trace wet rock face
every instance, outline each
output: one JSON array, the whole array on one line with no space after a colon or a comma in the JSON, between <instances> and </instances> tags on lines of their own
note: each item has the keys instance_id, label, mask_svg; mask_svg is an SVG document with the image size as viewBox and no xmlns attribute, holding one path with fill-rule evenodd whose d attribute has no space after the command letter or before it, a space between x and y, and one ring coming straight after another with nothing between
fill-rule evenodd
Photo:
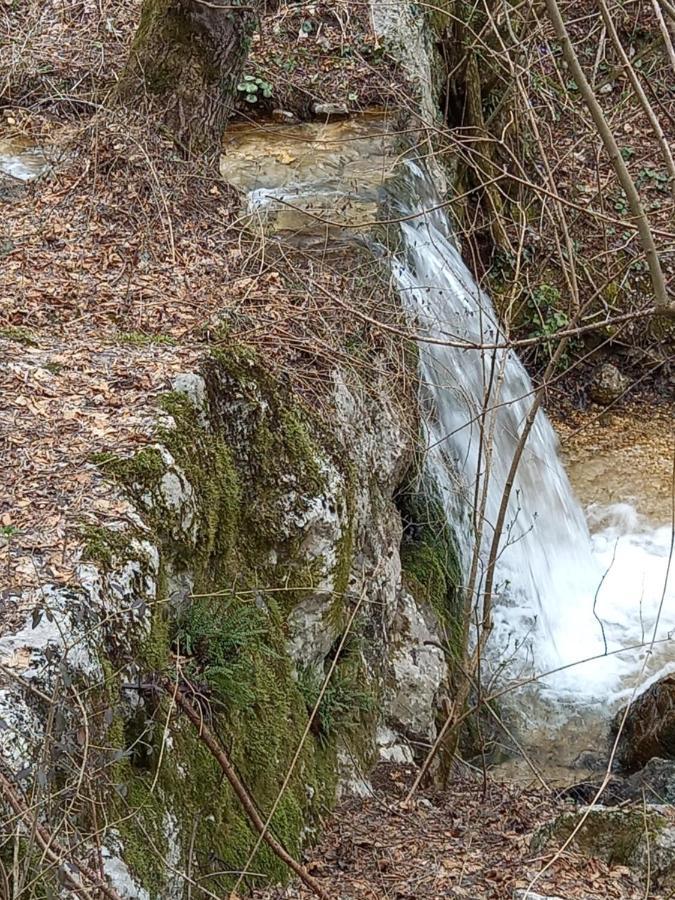
<instances>
[{"instance_id":1,"label":"wet rock face","mask_svg":"<svg viewBox=\"0 0 675 900\"><path fill-rule=\"evenodd\" d=\"M652 685L632 702L629 708L618 742L616 758L620 768L627 772L634 772L643 767L654 757L665 759L675 759L675 675L669 675ZM617 712L612 729L612 740L614 740L624 716L625 708Z\"/></svg>"},{"instance_id":2,"label":"wet rock face","mask_svg":"<svg viewBox=\"0 0 675 900\"><path fill-rule=\"evenodd\" d=\"M589 387L589 396L595 402L601 405L606 406L616 401L627 389L630 385L630 379L623 375L617 367L610 363L603 363L595 373Z\"/></svg>"},{"instance_id":3,"label":"wet rock face","mask_svg":"<svg viewBox=\"0 0 675 900\"><path fill-rule=\"evenodd\" d=\"M437 98L438 88L434 76L435 62L433 41L434 35L426 25L425 18L413 4L393 3L389 0L370 0L370 5L373 28L388 50L400 63L405 73L406 78L417 95L421 121L433 122L438 114Z\"/></svg>"},{"instance_id":4,"label":"wet rock face","mask_svg":"<svg viewBox=\"0 0 675 900\"><path fill-rule=\"evenodd\" d=\"M219 167L223 179L247 197L245 211L249 228L272 235L281 234L301 242L325 241L327 233L331 240L353 238L355 226L369 227L379 216L382 189L393 176L399 157L399 146L393 121L378 113L370 113L354 118L344 118L347 110L339 104L320 104L315 108L316 122L292 124L283 110L277 111L274 122L262 129L258 126L236 125L227 130Z\"/></svg>"},{"instance_id":5,"label":"wet rock face","mask_svg":"<svg viewBox=\"0 0 675 900\"><path fill-rule=\"evenodd\" d=\"M387 707L389 721L406 734L428 738L435 736L436 698L448 678L448 668L436 634L430 629L421 611L411 596L405 592L401 596L398 614L396 620L399 645L391 657L391 685Z\"/></svg>"},{"instance_id":6,"label":"wet rock face","mask_svg":"<svg viewBox=\"0 0 675 900\"><path fill-rule=\"evenodd\" d=\"M640 771L636 773L628 780L635 799L640 799L644 794L648 801L657 804L675 804L675 761L656 758L652 758Z\"/></svg>"},{"instance_id":7,"label":"wet rock face","mask_svg":"<svg viewBox=\"0 0 675 900\"><path fill-rule=\"evenodd\" d=\"M630 801L642 802L643 798L655 805L663 805L675 803L675 761L653 758L639 771L628 777L617 775L611 776L601 792L600 801L604 806L618 806ZM597 779L578 783L562 790L558 796L584 805L593 804L604 781L599 775Z\"/></svg>"}]
</instances>

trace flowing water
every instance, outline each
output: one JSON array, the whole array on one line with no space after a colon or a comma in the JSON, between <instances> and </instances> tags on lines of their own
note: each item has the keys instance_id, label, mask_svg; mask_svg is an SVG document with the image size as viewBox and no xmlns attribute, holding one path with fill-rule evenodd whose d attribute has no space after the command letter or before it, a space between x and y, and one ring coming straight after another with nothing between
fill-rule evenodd
<instances>
[{"instance_id":1,"label":"flowing water","mask_svg":"<svg viewBox=\"0 0 675 900\"><path fill-rule=\"evenodd\" d=\"M457 535L466 572L477 542L480 561L476 590L478 599L485 586L485 565L508 472L533 398L533 385L516 354L503 347L504 336L489 298L478 287L455 246L451 227L429 173L410 161L402 163L383 117L367 117L343 123L280 128L231 130L220 162L223 175L247 195L250 218L269 233L285 232L304 239L329 240L328 219L331 240L348 238L379 216L383 192L401 224L397 249L379 246L389 258L396 285L420 336L419 362L426 443L426 472L442 495L448 520ZM637 686L675 666L675 649L668 638L675 625L674 578L666 586L671 534L667 521L646 520L625 503L595 504L588 520L573 492L558 452L558 439L544 412L537 414L514 481L499 549L486 675L495 675L500 689L536 676L537 682L503 699L517 715L520 736L564 733L566 741L577 725L587 736L591 721L606 723L608 713ZM471 511L479 507L483 534L478 541ZM647 650L659 615L654 651Z\"/></svg>"},{"instance_id":2,"label":"flowing water","mask_svg":"<svg viewBox=\"0 0 675 900\"><path fill-rule=\"evenodd\" d=\"M667 579L671 537L670 526L654 527L627 504L593 508L593 537L559 457L557 436L544 413L538 412L513 483L503 532L500 538L494 604L494 629L489 641L488 666L507 682L544 674L536 685L537 715L558 728L563 720L595 705L604 714L634 687L675 667L675 649L667 638L675 625L675 578ZM516 354L506 349L479 349L503 346L504 337L489 298L477 286L454 245L450 226L427 174L408 161L407 200L401 206L402 249L392 263L399 291L425 339L420 341L420 361L427 446L427 472L443 493L448 520L460 537L466 572L476 541L480 540L480 562L475 597L485 588L485 565L508 473L533 397L533 386ZM461 510L479 508L483 494L482 538L476 538L475 525ZM658 613L657 640L665 640L652 655L644 645L652 639Z\"/></svg>"},{"instance_id":3,"label":"flowing water","mask_svg":"<svg viewBox=\"0 0 675 900\"><path fill-rule=\"evenodd\" d=\"M17 137L11 139L0 137L0 173L22 182L32 181L44 174L49 169L49 161L42 151L31 146L30 141Z\"/></svg>"}]
</instances>

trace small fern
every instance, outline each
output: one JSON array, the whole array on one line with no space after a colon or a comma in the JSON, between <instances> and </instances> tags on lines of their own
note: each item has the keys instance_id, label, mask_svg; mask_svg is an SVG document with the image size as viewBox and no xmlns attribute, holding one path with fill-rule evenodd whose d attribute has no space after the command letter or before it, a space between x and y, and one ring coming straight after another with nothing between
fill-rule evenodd
<instances>
[{"instance_id":1,"label":"small fern","mask_svg":"<svg viewBox=\"0 0 675 900\"><path fill-rule=\"evenodd\" d=\"M250 706L255 700L255 656L262 653L274 656L273 652L264 639L269 632L266 614L252 603L231 596L224 598L197 598L178 620L174 642L181 653L190 657L189 666L193 676L204 680L229 705L240 707Z\"/></svg>"},{"instance_id":2,"label":"small fern","mask_svg":"<svg viewBox=\"0 0 675 900\"><path fill-rule=\"evenodd\" d=\"M374 697L359 686L358 671L350 662L341 666L337 666L322 698L313 725L313 733L322 744L327 744L339 734L349 734L356 730L362 722L363 716L374 711ZM298 685L309 715L316 706L324 679L322 675L313 668L302 668L298 673Z\"/></svg>"}]
</instances>

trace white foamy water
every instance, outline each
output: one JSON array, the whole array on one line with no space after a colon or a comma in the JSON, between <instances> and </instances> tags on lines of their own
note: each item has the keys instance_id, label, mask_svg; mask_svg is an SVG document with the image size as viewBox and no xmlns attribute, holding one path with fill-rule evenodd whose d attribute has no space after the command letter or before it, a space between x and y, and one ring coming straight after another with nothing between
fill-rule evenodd
<instances>
[{"instance_id":1,"label":"white foamy water","mask_svg":"<svg viewBox=\"0 0 675 900\"><path fill-rule=\"evenodd\" d=\"M633 644L645 644L639 649L618 655L609 664L603 659L585 664L573 678L587 678L598 686L606 685L608 695L627 696L635 683L644 684L675 669L675 646L669 638L675 638L675 570L670 563L672 547L672 527L668 524L656 526L640 516L629 504L617 504L607 507L591 507L588 512L591 525L599 528L592 536L593 553L603 574L595 602L597 618L602 622L604 639L610 651ZM567 632L568 653L574 650L574 634ZM657 643L650 647L654 635Z\"/></svg>"},{"instance_id":2,"label":"white foamy water","mask_svg":"<svg viewBox=\"0 0 675 900\"><path fill-rule=\"evenodd\" d=\"M501 688L537 676L537 685L520 694L513 705L529 726L556 728L573 717L587 724L589 709L606 716L637 683L641 685L675 667L675 646L668 638L675 626L675 587L673 573L666 588L671 531L644 521L627 505L591 509L587 518L574 495L558 453L558 438L543 412L538 413L515 477L500 543L494 595L493 626L485 669L496 677ZM405 174L386 187L400 222L401 246L390 257L395 282L418 332L428 339L419 341L421 400L427 448L426 473L441 494L447 517L460 543L466 574L478 539L471 510L481 508L480 561L474 599L479 605L485 585L485 565L509 468L533 398L533 385L515 352L483 348L504 343L505 338L490 300L478 287L455 247L451 228L428 173L408 161ZM275 176L255 177L247 190L249 212L262 214L279 206L326 210L336 199L335 186L310 167L309 176L294 181L287 172L278 184ZM357 200L374 193L372 179L364 187L343 178ZM659 611L660 623L653 652L648 647ZM481 442L481 418L486 408L482 429L489 440Z\"/></svg>"},{"instance_id":3,"label":"white foamy water","mask_svg":"<svg viewBox=\"0 0 675 900\"><path fill-rule=\"evenodd\" d=\"M547 417L539 411L530 434L511 491L496 571L493 617L494 625L489 643L488 666L504 683L552 671L536 687L542 700L553 700L553 717L562 708L601 703L610 708L636 683L643 683L675 664L675 645L659 643L642 671L648 649L624 649L651 642L656 617L661 612L657 640L667 639L675 626L675 586L672 574L666 586L671 528L652 528L626 506L591 510L592 535L560 461L557 438ZM419 364L427 445L426 472L440 490L450 523L459 536L465 569L468 574L472 551L479 538L467 510L484 505L476 601L484 594L486 562L511 461L533 400L533 385L515 353L502 349L480 349L505 342L490 299L479 289L455 247L447 218L442 211L425 212L439 204L428 175L410 163L401 228L403 243L392 264L396 284L424 339L419 344ZM481 442L481 418L484 408L483 433L488 437ZM569 665L600 656L582 665Z\"/></svg>"}]
</instances>

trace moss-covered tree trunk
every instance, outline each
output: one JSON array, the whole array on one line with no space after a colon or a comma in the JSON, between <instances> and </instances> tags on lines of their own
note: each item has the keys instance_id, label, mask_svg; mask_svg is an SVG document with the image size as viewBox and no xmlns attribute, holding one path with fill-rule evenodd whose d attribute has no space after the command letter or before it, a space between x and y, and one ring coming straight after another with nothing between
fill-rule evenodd
<instances>
[{"instance_id":1,"label":"moss-covered tree trunk","mask_svg":"<svg viewBox=\"0 0 675 900\"><path fill-rule=\"evenodd\" d=\"M236 89L247 54L251 35L255 27L261 4L258 0L144 0L139 24L128 62L120 83L120 95L127 104L147 105L181 148L188 152L201 152L218 149L236 94Z\"/></svg>"}]
</instances>

